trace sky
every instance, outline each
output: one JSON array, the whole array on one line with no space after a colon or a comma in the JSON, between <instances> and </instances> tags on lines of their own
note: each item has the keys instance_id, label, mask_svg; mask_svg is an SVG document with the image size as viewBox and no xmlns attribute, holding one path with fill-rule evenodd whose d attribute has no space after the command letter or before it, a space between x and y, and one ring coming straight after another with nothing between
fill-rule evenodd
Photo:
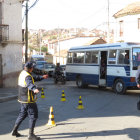
<instances>
[{"instance_id":1,"label":"sky","mask_svg":"<svg viewBox=\"0 0 140 140\"><path fill-rule=\"evenodd\" d=\"M49 30L57 28L80 28L84 27L85 28L92 29L101 27L105 27L108 20L108 1L109 3L109 19L110 23L115 21L115 19L111 16L117 12L128 5L129 4L137 1L139 0L39 0L34 7L29 10L28 17L28 28L31 29L44 29ZM35 0L30 0L29 3L29 7L33 4ZM23 24L23 29L24 27L25 19L24 17ZM24 13L25 9L23 6L23 11ZM25 5L25 1L23 4Z\"/></svg>"}]
</instances>

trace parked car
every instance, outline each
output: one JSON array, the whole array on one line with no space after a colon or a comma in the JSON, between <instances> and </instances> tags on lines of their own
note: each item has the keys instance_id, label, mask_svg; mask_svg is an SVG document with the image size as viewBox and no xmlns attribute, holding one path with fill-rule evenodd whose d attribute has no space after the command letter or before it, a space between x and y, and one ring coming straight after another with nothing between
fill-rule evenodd
<instances>
[{"instance_id":1,"label":"parked car","mask_svg":"<svg viewBox=\"0 0 140 140\"><path fill-rule=\"evenodd\" d=\"M43 74L44 66L44 65L48 63L45 61L37 61L36 60L35 65L33 72L36 74Z\"/></svg>"},{"instance_id":2,"label":"parked car","mask_svg":"<svg viewBox=\"0 0 140 140\"><path fill-rule=\"evenodd\" d=\"M44 74L47 73L51 78L53 76L55 69L55 65L53 64L46 63L48 64L44 64L43 72Z\"/></svg>"}]
</instances>

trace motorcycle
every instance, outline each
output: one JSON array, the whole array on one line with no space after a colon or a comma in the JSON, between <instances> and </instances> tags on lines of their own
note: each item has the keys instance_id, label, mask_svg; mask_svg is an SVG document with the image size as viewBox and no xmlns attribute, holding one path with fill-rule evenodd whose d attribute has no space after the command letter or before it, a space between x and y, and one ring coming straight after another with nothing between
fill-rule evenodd
<instances>
[{"instance_id":1,"label":"motorcycle","mask_svg":"<svg viewBox=\"0 0 140 140\"><path fill-rule=\"evenodd\" d=\"M55 74L54 78L54 82L56 85L59 81L60 82L63 84L67 83L66 82L66 78L64 74L64 72L60 71L62 72L56 73Z\"/></svg>"}]
</instances>

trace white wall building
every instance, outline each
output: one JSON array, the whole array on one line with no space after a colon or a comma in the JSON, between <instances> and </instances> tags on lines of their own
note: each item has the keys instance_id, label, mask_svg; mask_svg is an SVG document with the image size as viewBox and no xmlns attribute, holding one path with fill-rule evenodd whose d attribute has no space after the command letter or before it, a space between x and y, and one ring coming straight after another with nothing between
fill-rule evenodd
<instances>
[{"instance_id":1,"label":"white wall building","mask_svg":"<svg viewBox=\"0 0 140 140\"><path fill-rule=\"evenodd\" d=\"M0 3L0 87L16 87L17 85L17 80L19 72L22 70L22 45L23 47L22 38L22 0L10 1L11 0L1 0Z\"/></svg>"},{"instance_id":2,"label":"white wall building","mask_svg":"<svg viewBox=\"0 0 140 140\"><path fill-rule=\"evenodd\" d=\"M114 14L114 16L116 20L116 24L114 40L116 42L140 42L140 2L136 2L134 3L128 5L128 6Z\"/></svg>"},{"instance_id":3,"label":"white wall building","mask_svg":"<svg viewBox=\"0 0 140 140\"><path fill-rule=\"evenodd\" d=\"M75 38L67 40L61 41L57 44L56 43L53 49L55 49L55 53L53 57L53 62L54 64L58 63L62 64L60 65L66 64L66 58L68 49L72 47L85 45L85 44L94 39L94 37L79 37ZM60 54L60 58L59 56Z\"/></svg>"}]
</instances>

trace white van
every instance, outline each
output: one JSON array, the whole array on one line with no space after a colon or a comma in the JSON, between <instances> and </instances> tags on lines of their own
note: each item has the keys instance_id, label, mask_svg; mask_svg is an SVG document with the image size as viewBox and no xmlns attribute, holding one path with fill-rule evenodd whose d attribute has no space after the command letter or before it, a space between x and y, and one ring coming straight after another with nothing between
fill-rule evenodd
<instances>
[{"instance_id":1,"label":"white van","mask_svg":"<svg viewBox=\"0 0 140 140\"><path fill-rule=\"evenodd\" d=\"M31 61L45 61L45 59L44 55L32 55L31 57Z\"/></svg>"}]
</instances>

